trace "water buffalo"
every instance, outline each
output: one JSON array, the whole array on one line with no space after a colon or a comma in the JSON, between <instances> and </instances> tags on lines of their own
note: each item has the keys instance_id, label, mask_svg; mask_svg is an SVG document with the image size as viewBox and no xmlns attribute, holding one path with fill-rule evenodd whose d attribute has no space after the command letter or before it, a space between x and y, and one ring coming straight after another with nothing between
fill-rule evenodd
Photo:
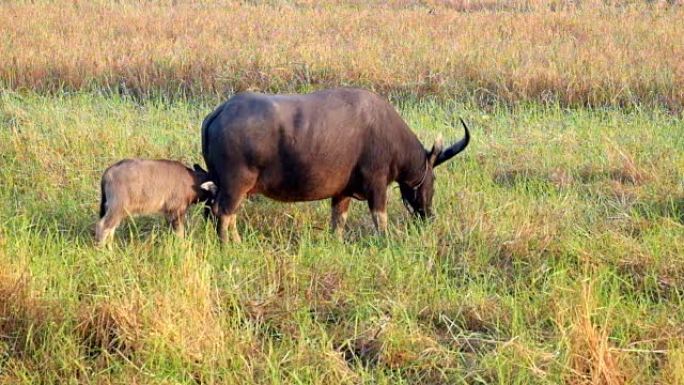
<instances>
[{"instance_id":1,"label":"water buffalo","mask_svg":"<svg viewBox=\"0 0 684 385\"><path fill-rule=\"evenodd\" d=\"M96 226L96 243L102 246L114 231L124 217L137 214L163 213L178 236L184 237L184 227L183 220L188 207L192 204L213 199L216 189L215 184L209 180L208 173L196 164L192 170L178 161L164 160L124 159L106 169L101 180L101 190L100 219Z\"/></svg>"},{"instance_id":2,"label":"water buffalo","mask_svg":"<svg viewBox=\"0 0 684 385\"><path fill-rule=\"evenodd\" d=\"M215 211L219 218L217 229L222 242L228 241L227 229L231 228L233 242L241 241L236 226L236 210L245 195L261 194L276 200L288 202L319 200L332 197L332 231L341 235L351 198L367 200L376 230L384 234L387 225L386 206L387 186L394 181L398 182L404 203L419 217L430 216L434 185L433 169L465 149L470 139L468 128L462 120L466 136L445 150L439 138L430 150L426 149L388 101L379 95L362 89L337 88L300 95L268 95L248 92L237 94L219 106L204 119L202 126L202 152L211 178L218 186Z\"/></svg>"}]
</instances>

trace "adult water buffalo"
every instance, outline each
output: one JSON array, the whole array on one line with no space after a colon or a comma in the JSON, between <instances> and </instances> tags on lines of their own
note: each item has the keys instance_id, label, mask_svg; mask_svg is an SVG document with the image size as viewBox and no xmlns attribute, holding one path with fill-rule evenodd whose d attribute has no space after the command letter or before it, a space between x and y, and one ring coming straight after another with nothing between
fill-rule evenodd
<instances>
[{"instance_id":1,"label":"adult water buffalo","mask_svg":"<svg viewBox=\"0 0 684 385\"><path fill-rule=\"evenodd\" d=\"M341 235L351 198L367 200L376 229L383 234L387 225L386 206L387 186L394 181L398 182L404 203L419 217L430 216L434 185L433 169L465 149L471 137L464 122L465 135L460 141L445 149L438 138L431 150L426 150L389 102L377 94L362 89L338 88L301 95L268 95L256 93L239 93L218 107L204 119L202 126L202 151L211 179L219 186L214 212L219 216L218 231L221 241L227 241L230 226L233 242L241 241L236 226L236 211L242 199L249 194L261 194L276 200L289 202L318 200L332 198L332 231Z\"/></svg>"}]
</instances>

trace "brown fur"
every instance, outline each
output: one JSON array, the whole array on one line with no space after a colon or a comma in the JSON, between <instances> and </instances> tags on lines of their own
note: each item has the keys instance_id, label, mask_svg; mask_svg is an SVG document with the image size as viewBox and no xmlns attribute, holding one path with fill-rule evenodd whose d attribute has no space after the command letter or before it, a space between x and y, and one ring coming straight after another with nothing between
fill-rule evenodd
<instances>
[{"instance_id":1,"label":"brown fur","mask_svg":"<svg viewBox=\"0 0 684 385\"><path fill-rule=\"evenodd\" d=\"M101 218L96 225L96 242L100 245L104 244L113 233L123 218L134 215L162 213L167 219L178 236L184 237L184 217L189 206L201 200L211 199L211 193L202 189L201 184L209 180L208 173L195 164L195 170L188 168L178 161L161 160L125 159L107 168L102 177L101 181L102 199L100 213Z\"/></svg>"},{"instance_id":2,"label":"brown fur","mask_svg":"<svg viewBox=\"0 0 684 385\"><path fill-rule=\"evenodd\" d=\"M202 128L202 152L212 179L217 183L219 191L215 210L219 217L218 233L222 241L227 241L229 226L234 242L239 240L235 226L235 212L245 195L257 193L277 200L289 202L318 200L332 198L332 229L340 234L345 221L350 198L367 200L377 230L383 233L386 227L386 191L389 184L395 181L399 183L404 201L421 217L430 216L434 179L433 168L465 149L469 141L469 133L459 142L445 149L438 143L427 151L387 100L376 94L360 89L342 88L321 91L303 95L267 95L255 93L237 94L205 118Z\"/></svg>"}]
</instances>

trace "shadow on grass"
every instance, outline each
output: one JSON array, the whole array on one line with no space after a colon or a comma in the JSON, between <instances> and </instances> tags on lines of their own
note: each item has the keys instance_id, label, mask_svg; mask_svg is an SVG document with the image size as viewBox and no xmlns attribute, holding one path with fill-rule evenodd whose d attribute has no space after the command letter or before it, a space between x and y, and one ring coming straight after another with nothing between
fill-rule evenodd
<instances>
[{"instance_id":1,"label":"shadow on grass","mask_svg":"<svg viewBox=\"0 0 684 385\"><path fill-rule=\"evenodd\" d=\"M548 183L559 188L566 188L578 184L585 184L608 180L616 181L624 185L639 185L645 183L648 179L645 173L633 167L625 167L599 168L591 166L587 166L579 170L570 170L562 168L557 168L550 170L543 170L524 168L505 168L496 170L492 177L493 181L497 184L504 187L513 187L519 184L542 183Z\"/></svg>"},{"instance_id":2,"label":"shadow on grass","mask_svg":"<svg viewBox=\"0 0 684 385\"><path fill-rule=\"evenodd\" d=\"M33 211L30 222L31 231L44 239L58 237L67 243L94 246L95 226L99 219L95 213L82 210L67 210L63 208L47 209ZM161 216L152 215L124 219L117 228L112 241L115 244L127 245L131 243L140 242L147 240L156 233L172 232L168 222Z\"/></svg>"},{"instance_id":3,"label":"shadow on grass","mask_svg":"<svg viewBox=\"0 0 684 385\"><path fill-rule=\"evenodd\" d=\"M265 247L289 250L296 250L304 244L309 243L317 244L338 241L329 228L329 217L327 204L319 202L289 204L277 202L261 197L253 197L238 210L238 230L244 241L257 242ZM94 246L95 227L99 218L94 202L82 203L75 200L51 201L39 202L26 200L21 211L28 214L10 213L8 217L24 216L29 219L27 225L32 232L45 239L58 237L66 243ZM365 208L365 202L361 202L363 208L355 211L345 227L342 243L369 248L388 247L400 241L401 235L409 229L413 232L420 232L421 226L406 215L397 212L398 208L394 209L390 219L390 234L385 237L376 235L370 216ZM144 215L125 218L116 229L112 243L124 247L132 243L145 242L173 232L163 215L156 215ZM215 221L205 222L200 204L189 209L185 222L187 237L192 237L192 233L209 231L215 236Z\"/></svg>"},{"instance_id":4,"label":"shadow on grass","mask_svg":"<svg viewBox=\"0 0 684 385\"><path fill-rule=\"evenodd\" d=\"M648 218L660 217L669 218L681 224L684 224L684 196L677 197L673 196L660 200L635 203L634 210L641 216Z\"/></svg>"}]
</instances>

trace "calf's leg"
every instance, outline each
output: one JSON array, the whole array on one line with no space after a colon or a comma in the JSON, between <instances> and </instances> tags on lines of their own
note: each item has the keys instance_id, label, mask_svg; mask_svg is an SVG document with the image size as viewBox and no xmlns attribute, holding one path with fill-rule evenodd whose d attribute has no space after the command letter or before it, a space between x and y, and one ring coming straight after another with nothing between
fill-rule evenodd
<instances>
[{"instance_id":1,"label":"calf's leg","mask_svg":"<svg viewBox=\"0 0 684 385\"><path fill-rule=\"evenodd\" d=\"M106 244L109 238L113 238L113 234L120 223L123 217L123 213L115 208L109 207L104 216L100 219L96 225L95 233L96 243L98 246L102 246Z\"/></svg>"},{"instance_id":2,"label":"calf's leg","mask_svg":"<svg viewBox=\"0 0 684 385\"><path fill-rule=\"evenodd\" d=\"M184 227L184 223L185 211L181 212L175 212L170 214L167 218L172 228L177 236L184 239L185 233Z\"/></svg>"}]
</instances>

